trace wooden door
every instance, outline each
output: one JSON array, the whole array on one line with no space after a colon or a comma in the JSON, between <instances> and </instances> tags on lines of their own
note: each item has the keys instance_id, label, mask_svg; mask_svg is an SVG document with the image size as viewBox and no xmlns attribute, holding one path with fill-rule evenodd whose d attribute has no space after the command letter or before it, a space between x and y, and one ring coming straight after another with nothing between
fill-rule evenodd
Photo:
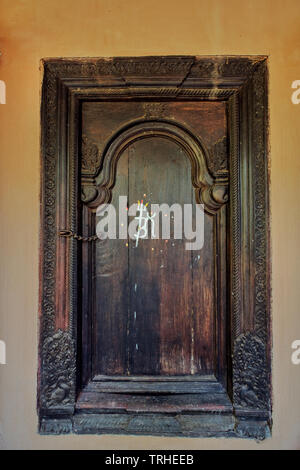
<instances>
[{"instance_id":1,"label":"wooden door","mask_svg":"<svg viewBox=\"0 0 300 470\"><path fill-rule=\"evenodd\" d=\"M126 433L187 436L246 436L260 439L269 434L271 420L271 375L269 257L267 58L258 56L242 57L221 57L171 56L68 59L45 59L42 98L42 158L40 323L38 407L41 433ZM113 203L118 208L119 196L126 196L128 209L136 201L163 206L161 219L168 218L163 211L175 205L204 205L204 242L201 249L186 250L186 237L176 237L171 225L176 225L170 213L171 237L140 239L137 246L117 218L117 226L126 236L99 240L96 234L101 214L97 213L97 207Z\"/></svg>"},{"instance_id":2,"label":"wooden door","mask_svg":"<svg viewBox=\"0 0 300 470\"><path fill-rule=\"evenodd\" d=\"M222 103L176 102L130 102L120 103L86 102L82 108L82 149L84 162L88 151L108 159L109 147L115 147L117 138L122 140L122 135L131 132L132 136L127 138L114 162L115 170L110 187L110 197L105 200L113 204L119 217L119 196L126 196L128 206L142 200L150 206L157 203L162 209L160 216L160 228L166 216L171 225L170 239L157 238L140 239L138 245L131 237L102 240L95 243L93 249L83 246L83 253L90 249L89 255L83 254L83 272L87 274L83 287L85 316L89 323L83 327L90 330L90 350L88 359L91 369L85 380L129 379L144 376L182 377L218 376L222 382L226 381L225 339L227 325L226 308L227 301L226 282L222 269L226 269L226 215L227 207L226 190L228 167L226 105ZM215 200L215 208L206 203L201 206L204 210L204 242L200 249L186 250L187 239L184 232L184 210L187 204L192 208L194 231L196 204L204 203L199 196L199 185L197 181L197 170L209 178L222 177L220 201ZM85 234L93 232L99 219L88 205L82 204ZM174 234L174 212L167 212L175 203L182 208L182 238ZM195 166L188 147L192 143L202 154L199 171ZM97 198L92 202L93 210L101 200ZM106 169L99 167L98 179ZM138 127L137 138L132 131ZM182 138L175 137L176 131ZM117 224L117 236L120 228Z\"/></svg>"}]
</instances>

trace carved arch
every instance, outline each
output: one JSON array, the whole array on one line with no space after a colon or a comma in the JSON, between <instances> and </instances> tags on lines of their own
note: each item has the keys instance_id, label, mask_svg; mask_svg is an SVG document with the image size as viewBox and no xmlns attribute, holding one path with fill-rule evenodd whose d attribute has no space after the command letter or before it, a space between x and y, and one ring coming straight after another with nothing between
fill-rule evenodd
<instances>
[{"instance_id":1,"label":"carved arch","mask_svg":"<svg viewBox=\"0 0 300 470\"><path fill-rule=\"evenodd\" d=\"M101 160L101 166L100 170L96 176L85 176L82 180L82 201L92 208L107 203L111 200L111 195L112 189L115 183L117 163L121 155L127 147L139 140L154 137L166 138L172 141L181 147L191 163L192 183L195 190L196 202L204 204L206 211L213 214L228 200L227 188L228 186L228 178L220 178L212 176L209 171L207 163L208 159L206 150L202 143L191 133L183 127L165 120L150 120L136 123L125 129L118 132L110 141L103 153Z\"/></svg>"}]
</instances>

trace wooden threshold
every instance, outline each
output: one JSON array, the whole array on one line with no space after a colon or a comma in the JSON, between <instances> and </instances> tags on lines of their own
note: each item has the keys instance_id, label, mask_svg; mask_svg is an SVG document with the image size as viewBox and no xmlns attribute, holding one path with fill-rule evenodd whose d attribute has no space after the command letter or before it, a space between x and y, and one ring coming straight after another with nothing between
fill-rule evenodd
<instances>
[{"instance_id":1,"label":"wooden threshold","mask_svg":"<svg viewBox=\"0 0 300 470\"><path fill-rule=\"evenodd\" d=\"M191 412L195 411L199 412L232 412L232 404L224 387L214 378L200 380L176 381L175 376L170 380L164 380L160 376L160 380L152 381L148 380L120 381L115 380L95 381L89 382L79 394L76 403L76 410L79 412L90 412L94 413L109 412L133 412L174 413Z\"/></svg>"}]
</instances>

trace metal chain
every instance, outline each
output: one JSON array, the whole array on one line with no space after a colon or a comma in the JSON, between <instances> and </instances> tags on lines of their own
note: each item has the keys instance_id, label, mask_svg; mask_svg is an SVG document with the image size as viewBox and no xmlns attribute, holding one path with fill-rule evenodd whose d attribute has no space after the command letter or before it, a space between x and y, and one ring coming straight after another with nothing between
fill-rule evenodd
<instances>
[{"instance_id":1,"label":"metal chain","mask_svg":"<svg viewBox=\"0 0 300 470\"><path fill-rule=\"evenodd\" d=\"M100 240L98 236L96 235L91 236L87 237L83 237L83 236L77 234L70 230L60 230L59 232L59 236L67 238L73 238L79 241L88 242L93 241Z\"/></svg>"}]
</instances>

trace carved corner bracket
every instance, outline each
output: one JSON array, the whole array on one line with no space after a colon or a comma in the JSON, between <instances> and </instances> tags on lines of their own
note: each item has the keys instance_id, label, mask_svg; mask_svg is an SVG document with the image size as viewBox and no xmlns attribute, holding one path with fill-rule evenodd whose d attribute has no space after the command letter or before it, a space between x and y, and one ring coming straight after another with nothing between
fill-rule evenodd
<instances>
[{"instance_id":1,"label":"carved corner bracket","mask_svg":"<svg viewBox=\"0 0 300 470\"><path fill-rule=\"evenodd\" d=\"M82 193L81 200L93 209L102 204L108 203L111 199L111 192L115 183L116 169L118 161L123 151L133 143L138 140L153 137L159 137L171 140L181 147L190 161L192 172L192 183L194 187L196 196L196 202L204 204L206 210L211 213L215 213L220 207L228 201L228 174L222 174L215 177L210 173L207 164L208 158L207 153L202 144L190 132L175 124L164 120L143 120L128 127L111 139L99 161L101 160L101 169L97 174L88 175L83 171L82 178Z\"/></svg>"}]
</instances>

